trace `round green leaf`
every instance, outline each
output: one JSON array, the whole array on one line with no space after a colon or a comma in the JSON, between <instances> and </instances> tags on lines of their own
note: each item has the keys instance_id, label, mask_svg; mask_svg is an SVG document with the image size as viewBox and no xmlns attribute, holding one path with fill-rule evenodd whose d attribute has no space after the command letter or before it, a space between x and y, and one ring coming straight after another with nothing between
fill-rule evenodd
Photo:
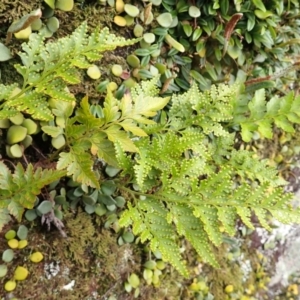
<instances>
[{"instance_id":1,"label":"round green leaf","mask_svg":"<svg viewBox=\"0 0 300 300\"><path fill-rule=\"evenodd\" d=\"M144 40L148 43L151 44L155 42L155 35L152 33L145 33L143 36Z\"/></svg>"},{"instance_id":2,"label":"round green leaf","mask_svg":"<svg viewBox=\"0 0 300 300\"><path fill-rule=\"evenodd\" d=\"M12 249L8 249L4 251L2 255L2 259L3 261L8 263L12 261L14 257L14 253Z\"/></svg>"},{"instance_id":3,"label":"round green leaf","mask_svg":"<svg viewBox=\"0 0 300 300\"><path fill-rule=\"evenodd\" d=\"M162 2L162 0L150 0L151 3L155 6L159 6Z\"/></svg>"},{"instance_id":4,"label":"round green leaf","mask_svg":"<svg viewBox=\"0 0 300 300\"><path fill-rule=\"evenodd\" d=\"M47 24L46 24L49 30L53 33L57 31L59 27L59 21L56 17L52 17L48 19Z\"/></svg>"},{"instance_id":5,"label":"round green leaf","mask_svg":"<svg viewBox=\"0 0 300 300\"><path fill-rule=\"evenodd\" d=\"M135 55L131 54L132 55L128 55L126 60L129 65L134 68L138 68L140 66L140 62L139 58ZM106 170L108 167L112 167L111 166L107 166ZM110 177L114 177L112 176L111 176L108 174ZM106 172L107 174L107 171Z\"/></svg>"},{"instance_id":6,"label":"round green leaf","mask_svg":"<svg viewBox=\"0 0 300 300\"><path fill-rule=\"evenodd\" d=\"M27 210L25 213L25 217L28 221L32 221L37 218L37 215L35 209L29 209L31 210Z\"/></svg>"},{"instance_id":7,"label":"round green leaf","mask_svg":"<svg viewBox=\"0 0 300 300\"><path fill-rule=\"evenodd\" d=\"M124 245L124 241L121 236L120 236L117 241L119 246L120 246Z\"/></svg>"},{"instance_id":8,"label":"round green leaf","mask_svg":"<svg viewBox=\"0 0 300 300\"><path fill-rule=\"evenodd\" d=\"M95 207L95 212L98 216L102 216L106 214L107 210L103 204L97 204Z\"/></svg>"},{"instance_id":9,"label":"round green leaf","mask_svg":"<svg viewBox=\"0 0 300 300\"><path fill-rule=\"evenodd\" d=\"M44 200L37 208L37 212L39 212L41 214L45 214L49 213L52 209L52 202L48 200Z\"/></svg>"},{"instance_id":10,"label":"round green leaf","mask_svg":"<svg viewBox=\"0 0 300 300\"><path fill-rule=\"evenodd\" d=\"M112 167L114 166L107 165L105 169L105 173L110 177L115 177L121 170L118 168ZM132 55L128 56L127 58L127 62L129 57L130 57L130 61L131 59L131 58L137 62L138 60L138 64L139 64L139 60L135 55ZM136 57L137 60L135 60Z\"/></svg>"},{"instance_id":11,"label":"round green leaf","mask_svg":"<svg viewBox=\"0 0 300 300\"><path fill-rule=\"evenodd\" d=\"M115 198L116 205L120 208L124 207L126 200L121 196L119 196Z\"/></svg>"},{"instance_id":12,"label":"round green leaf","mask_svg":"<svg viewBox=\"0 0 300 300\"><path fill-rule=\"evenodd\" d=\"M98 202L106 205L110 205L115 204L115 200L110 196L101 194L98 197Z\"/></svg>"},{"instance_id":13,"label":"round green leaf","mask_svg":"<svg viewBox=\"0 0 300 300\"><path fill-rule=\"evenodd\" d=\"M127 243L131 243L133 242L135 237L134 236L131 232L125 232L122 236L123 240Z\"/></svg>"},{"instance_id":14,"label":"round green leaf","mask_svg":"<svg viewBox=\"0 0 300 300\"><path fill-rule=\"evenodd\" d=\"M154 270L156 267L156 262L154 260L151 260L147 261L144 265L147 269Z\"/></svg>"},{"instance_id":15,"label":"round green leaf","mask_svg":"<svg viewBox=\"0 0 300 300\"><path fill-rule=\"evenodd\" d=\"M140 280L138 276L134 273L132 274L131 274L128 280L129 284L134 288L137 288L140 284Z\"/></svg>"},{"instance_id":16,"label":"round green leaf","mask_svg":"<svg viewBox=\"0 0 300 300\"><path fill-rule=\"evenodd\" d=\"M55 0L44 0L44 1L50 8L55 9Z\"/></svg>"},{"instance_id":17,"label":"round green leaf","mask_svg":"<svg viewBox=\"0 0 300 300\"><path fill-rule=\"evenodd\" d=\"M167 13L163 13L158 16L157 19L156 19L160 26L167 28L171 26L173 19L172 15L170 13L166 12Z\"/></svg>"},{"instance_id":18,"label":"round green leaf","mask_svg":"<svg viewBox=\"0 0 300 300\"><path fill-rule=\"evenodd\" d=\"M61 195L59 195L54 198L56 204L61 205L67 204L66 203L66 197Z\"/></svg>"},{"instance_id":19,"label":"round green leaf","mask_svg":"<svg viewBox=\"0 0 300 300\"><path fill-rule=\"evenodd\" d=\"M107 205L107 209L112 212L113 211L117 210L116 209L116 205L114 204L110 204L112 205Z\"/></svg>"},{"instance_id":20,"label":"round green leaf","mask_svg":"<svg viewBox=\"0 0 300 300\"><path fill-rule=\"evenodd\" d=\"M89 214L93 214L95 211L95 206L93 205L85 205L85 211Z\"/></svg>"},{"instance_id":21,"label":"round green leaf","mask_svg":"<svg viewBox=\"0 0 300 300\"><path fill-rule=\"evenodd\" d=\"M16 231L14 230L10 230L6 232L5 237L7 240L10 240L15 238L16 236Z\"/></svg>"},{"instance_id":22,"label":"round green leaf","mask_svg":"<svg viewBox=\"0 0 300 300\"><path fill-rule=\"evenodd\" d=\"M183 29L187 37L190 37L193 31L193 29L191 25L189 24L184 24L183 27Z\"/></svg>"},{"instance_id":23,"label":"round green leaf","mask_svg":"<svg viewBox=\"0 0 300 300\"><path fill-rule=\"evenodd\" d=\"M139 14L140 13L138 7L134 6L136 5L129 4L125 4L124 9L127 14L132 17L137 17Z\"/></svg>"},{"instance_id":24,"label":"round green leaf","mask_svg":"<svg viewBox=\"0 0 300 300\"><path fill-rule=\"evenodd\" d=\"M104 182L101 185L101 189L104 194L108 196L110 196L115 192L116 188L116 187L115 183L111 180L108 180Z\"/></svg>"},{"instance_id":25,"label":"round green leaf","mask_svg":"<svg viewBox=\"0 0 300 300\"><path fill-rule=\"evenodd\" d=\"M24 225L20 225L17 232L17 235L20 240L26 240L27 238L28 232L28 228Z\"/></svg>"},{"instance_id":26,"label":"round green leaf","mask_svg":"<svg viewBox=\"0 0 300 300\"><path fill-rule=\"evenodd\" d=\"M62 220L63 218L63 214L61 210L55 208L54 210L54 214L57 219Z\"/></svg>"},{"instance_id":27,"label":"round green leaf","mask_svg":"<svg viewBox=\"0 0 300 300\"><path fill-rule=\"evenodd\" d=\"M2 264L0 266L0 278L5 276L7 273L8 269L6 265Z\"/></svg>"},{"instance_id":28,"label":"round green leaf","mask_svg":"<svg viewBox=\"0 0 300 300\"><path fill-rule=\"evenodd\" d=\"M0 61L6 61L12 58L12 56L9 49L4 45L5 44L0 43Z\"/></svg>"},{"instance_id":29,"label":"round green leaf","mask_svg":"<svg viewBox=\"0 0 300 300\"><path fill-rule=\"evenodd\" d=\"M84 203L88 205L92 205L96 204L97 200L98 199L95 199L92 197L88 195L83 195L82 199Z\"/></svg>"},{"instance_id":30,"label":"round green leaf","mask_svg":"<svg viewBox=\"0 0 300 300\"><path fill-rule=\"evenodd\" d=\"M200 9L198 7L194 6L190 6L189 8L189 12L188 10L190 16L193 18L196 18L200 16L201 14Z\"/></svg>"},{"instance_id":31,"label":"round green leaf","mask_svg":"<svg viewBox=\"0 0 300 300\"><path fill-rule=\"evenodd\" d=\"M74 190L73 195L76 197L81 197L84 193L84 192L81 187L78 187Z\"/></svg>"}]
</instances>

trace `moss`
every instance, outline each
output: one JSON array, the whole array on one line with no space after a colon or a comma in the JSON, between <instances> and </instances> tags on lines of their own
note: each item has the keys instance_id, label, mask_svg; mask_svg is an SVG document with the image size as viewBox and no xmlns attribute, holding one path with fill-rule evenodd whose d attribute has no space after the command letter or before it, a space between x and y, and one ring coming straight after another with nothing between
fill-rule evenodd
<instances>
[{"instance_id":1,"label":"moss","mask_svg":"<svg viewBox=\"0 0 300 300\"><path fill-rule=\"evenodd\" d=\"M24 15L36 9L42 5L43 1L41 0L30 1L6 0L2 0L0 3L0 22L1 34L2 36L6 36L6 32L1 28L5 28L2 26L9 26L8 24L13 23L11 22L20 18Z\"/></svg>"},{"instance_id":2,"label":"moss","mask_svg":"<svg viewBox=\"0 0 300 300\"><path fill-rule=\"evenodd\" d=\"M205 272L207 275L207 280L210 285L210 294L214 295L215 299L226 299L227 295L223 289L228 285L233 285L235 291L243 289L242 287L243 281L242 283L243 276L242 271L238 263L229 261L225 256L228 251L228 245L223 244L217 249L215 249L215 254L218 261L221 267L217 269L211 267L205 266Z\"/></svg>"}]
</instances>

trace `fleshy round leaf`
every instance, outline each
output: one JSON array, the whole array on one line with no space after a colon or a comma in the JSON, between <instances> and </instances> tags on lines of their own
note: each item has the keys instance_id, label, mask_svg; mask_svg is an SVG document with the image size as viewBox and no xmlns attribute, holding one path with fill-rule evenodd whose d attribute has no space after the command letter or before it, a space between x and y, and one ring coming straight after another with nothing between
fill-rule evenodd
<instances>
[{"instance_id":1,"label":"fleshy round leaf","mask_svg":"<svg viewBox=\"0 0 300 300\"><path fill-rule=\"evenodd\" d=\"M2 264L0 266L0 278L5 276L7 273L8 269L6 265Z\"/></svg>"},{"instance_id":2,"label":"fleshy round leaf","mask_svg":"<svg viewBox=\"0 0 300 300\"><path fill-rule=\"evenodd\" d=\"M128 280L129 284L134 288L137 288L140 284L140 280L138 276L134 273L132 274L131 274Z\"/></svg>"},{"instance_id":3,"label":"fleshy round leaf","mask_svg":"<svg viewBox=\"0 0 300 300\"><path fill-rule=\"evenodd\" d=\"M131 243L133 242L135 237L134 236L131 232L125 232L122 236L123 240L127 243Z\"/></svg>"},{"instance_id":4,"label":"fleshy round leaf","mask_svg":"<svg viewBox=\"0 0 300 300\"><path fill-rule=\"evenodd\" d=\"M29 209L31 210L27 210L25 213L25 217L28 221L32 221L37 218L37 215L35 209Z\"/></svg>"},{"instance_id":5,"label":"fleshy round leaf","mask_svg":"<svg viewBox=\"0 0 300 300\"><path fill-rule=\"evenodd\" d=\"M32 262L37 263L41 262L43 259L43 254L40 252L35 252L31 254L30 259Z\"/></svg>"},{"instance_id":6,"label":"fleshy round leaf","mask_svg":"<svg viewBox=\"0 0 300 300\"><path fill-rule=\"evenodd\" d=\"M15 238L16 236L16 231L14 230L8 230L10 231L6 232L5 237L7 240L10 240Z\"/></svg>"},{"instance_id":7,"label":"fleshy round leaf","mask_svg":"<svg viewBox=\"0 0 300 300\"><path fill-rule=\"evenodd\" d=\"M12 58L12 56L10 52L9 48L7 48L4 44L0 43L0 61L6 61Z\"/></svg>"},{"instance_id":8,"label":"fleshy round leaf","mask_svg":"<svg viewBox=\"0 0 300 300\"><path fill-rule=\"evenodd\" d=\"M160 26L167 28L171 26L173 19L172 15L169 13L164 13L160 14L157 18L158 19L156 19Z\"/></svg>"},{"instance_id":9,"label":"fleshy round leaf","mask_svg":"<svg viewBox=\"0 0 300 300\"><path fill-rule=\"evenodd\" d=\"M28 276L29 273L27 269L23 267L19 266L18 266L15 271L14 274L14 279L20 281L25 280Z\"/></svg>"},{"instance_id":10,"label":"fleshy round leaf","mask_svg":"<svg viewBox=\"0 0 300 300\"><path fill-rule=\"evenodd\" d=\"M190 6L189 9L189 15L194 18L196 18L200 16L201 14L200 9L198 7L194 6Z\"/></svg>"},{"instance_id":11,"label":"fleshy round leaf","mask_svg":"<svg viewBox=\"0 0 300 300\"><path fill-rule=\"evenodd\" d=\"M41 214L45 214L49 213L52 209L52 202L48 200L43 201L37 208L37 211Z\"/></svg>"},{"instance_id":12,"label":"fleshy round leaf","mask_svg":"<svg viewBox=\"0 0 300 300\"><path fill-rule=\"evenodd\" d=\"M17 235L20 240L26 240L27 238L28 232L28 228L24 225L20 225L20 226L17 232Z\"/></svg>"},{"instance_id":13,"label":"fleshy round leaf","mask_svg":"<svg viewBox=\"0 0 300 300\"><path fill-rule=\"evenodd\" d=\"M3 261L8 263L12 261L14 257L14 253L12 249L8 249L4 251L2 255L2 259Z\"/></svg>"}]
</instances>

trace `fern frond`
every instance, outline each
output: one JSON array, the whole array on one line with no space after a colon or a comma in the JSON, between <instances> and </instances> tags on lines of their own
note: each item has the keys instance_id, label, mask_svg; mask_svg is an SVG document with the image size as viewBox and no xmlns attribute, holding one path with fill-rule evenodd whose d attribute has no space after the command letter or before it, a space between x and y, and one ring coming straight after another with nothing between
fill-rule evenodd
<instances>
[{"instance_id":1,"label":"fern frond","mask_svg":"<svg viewBox=\"0 0 300 300\"><path fill-rule=\"evenodd\" d=\"M260 90L256 91L254 96L248 104L248 110L244 109L244 111L234 110L233 126L239 124L242 130L241 132L243 140L246 142L250 141L255 131L258 131L262 137L272 138L273 132L273 124L285 131L293 133L294 132L293 123L300 124L300 113L298 108L300 107L300 96L295 97L294 93L292 92L280 98L276 96L272 98L267 102L265 98L265 93L264 88Z\"/></svg>"},{"instance_id":2,"label":"fern frond","mask_svg":"<svg viewBox=\"0 0 300 300\"><path fill-rule=\"evenodd\" d=\"M0 219L8 220L7 212L15 217L19 222L21 219L25 208L32 208L36 200L36 196L40 194L42 188L50 183L63 177L67 173L63 171L43 169L39 168L35 170L30 163L25 171L21 164L16 165L15 173L11 173L4 163L0 161L0 206L3 210L2 211L3 215L0 215ZM5 224L0 222L0 227Z\"/></svg>"},{"instance_id":3,"label":"fern frond","mask_svg":"<svg viewBox=\"0 0 300 300\"><path fill-rule=\"evenodd\" d=\"M138 145L134 143L132 136L143 137L148 135L141 128L137 126L137 121L146 124L156 123L149 118L155 116L160 109L164 107L169 100L166 98L161 98L157 97L154 99L143 94L143 90L136 89L134 98L126 94L120 101L116 99L110 91L108 91L101 114L96 116L93 113L87 97L83 98L78 109L76 111L76 116L66 121L65 135L70 149L70 153L61 153L58 165L58 169L68 169L68 175L73 176L73 179L94 187L99 186L95 179L92 168L94 160L92 156L96 156L111 165L119 167L116 156L116 150L118 153L119 163L125 167L128 160L123 152L139 152ZM145 178L151 170L151 165L148 169L145 164L146 172L142 169L142 166L134 166L131 163L131 172L135 169L138 184L142 186ZM45 129L50 133L49 128ZM57 111L53 110L54 114Z\"/></svg>"},{"instance_id":4,"label":"fern frond","mask_svg":"<svg viewBox=\"0 0 300 300\"><path fill-rule=\"evenodd\" d=\"M193 210L186 205L181 204L177 205L172 204L169 206L172 213L173 217L176 221L175 222L177 230L180 235L185 237L192 245L204 262L208 263L214 267L218 267L219 265L215 258L211 244L207 236L207 232L205 232L204 225L198 218L194 216Z\"/></svg>"},{"instance_id":5,"label":"fern frond","mask_svg":"<svg viewBox=\"0 0 300 300\"><path fill-rule=\"evenodd\" d=\"M141 137L134 142L139 151L131 158L123 152L121 146L117 148L117 157L131 176L131 182L138 183L141 192L145 193L146 201L136 201L135 205L129 204L129 209L122 215L120 226L132 225L133 232L140 235L142 241L148 240L153 248L164 249L167 238L184 236L193 246L204 261L214 266L219 266L213 254L213 247L222 244L224 232L232 236L236 233L236 220L241 219L248 228L254 229L253 218L254 213L262 226L269 230L269 217L273 216L281 221L287 222L290 214L290 221L300 223L300 210L291 210L289 205L291 198L291 194L285 194L282 188L275 169L268 166L266 161L260 161L251 152L233 149L235 133L230 133L234 109L234 123L238 119L241 125L248 124L254 128L266 120L266 106L270 112L290 114L293 105L300 108L300 101L291 102L290 97L282 104L275 105L267 104L261 91L251 103L241 101L242 105L237 105L238 86L231 87L223 86L215 87L201 94L195 85L183 95L172 95L172 104L159 131L157 125L151 137ZM179 263L180 257L174 254L165 257L182 273ZM134 103L127 99L123 103L122 111L125 115L126 107L133 107ZM249 109L253 118L249 124L245 117ZM168 241L170 248L175 249L174 240ZM152 125L144 125L146 133ZM130 173L129 168L134 168L134 173Z\"/></svg>"},{"instance_id":6,"label":"fern frond","mask_svg":"<svg viewBox=\"0 0 300 300\"><path fill-rule=\"evenodd\" d=\"M131 45L139 40L127 40L109 33L108 29L96 30L90 35L87 34L87 24L85 22L76 29L71 35L50 43L45 43L44 38L41 34L31 34L28 43L21 44L23 52L19 53L22 61L23 65L19 64L15 65L16 70L22 75L24 80L23 87L20 93L11 97L4 91L0 97L0 101L3 100L2 106L3 110L0 115L1 118L7 118L11 116L11 112L16 110L25 112L32 115L36 119L49 121L54 118L48 107L48 99L53 98L62 101L75 101L75 96L66 90L67 84L76 84L81 82L79 74L75 67L84 68L88 68L92 61L98 60L102 57L101 53L108 50L113 50L117 47Z\"/></svg>"},{"instance_id":7,"label":"fern frond","mask_svg":"<svg viewBox=\"0 0 300 300\"><path fill-rule=\"evenodd\" d=\"M241 150L237 151L232 149L230 160L226 163L235 168L237 174L244 178L251 179L252 181L257 180L261 183L269 182L269 183L277 187L277 170L273 167L267 166L267 160L258 160L253 157L254 154L246 150Z\"/></svg>"},{"instance_id":8,"label":"fern frond","mask_svg":"<svg viewBox=\"0 0 300 300\"><path fill-rule=\"evenodd\" d=\"M0 208L0 231L2 231L3 227L11 221L11 217L8 209L4 208ZM1 200L0 202L1 204Z\"/></svg>"},{"instance_id":9,"label":"fern frond","mask_svg":"<svg viewBox=\"0 0 300 300\"><path fill-rule=\"evenodd\" d=\"M60 157L57 164L57 170L67 170L67 175L72 176L73 180L95 188L99 189L100 187L98 180L93 169L93 163L94 163L89 154L83 151L71 151L67 153L65 152L60 153Z\"/></svg>"},{"instance_id":10,"label":"fern frond","mask_svg":"<svg viewBox=\"0 0 300 300\"><path fill-rule=\"evenodd\" d=\"M143 242L149 239L151 250L154 251L158 250L161 252L163 260L170 262L182 275L187 276L188 272L184 264L181 259L180 251L176 241L173 237L175 233L175 227L167 222L167 217L168 211L160 202L150 198L145 199L147 200L139 201L137 206L133 207L130 205L127 211L120 217L119 224L122 226L132 224L134 234L140 234Z\"/></svg>"}]
</instances>

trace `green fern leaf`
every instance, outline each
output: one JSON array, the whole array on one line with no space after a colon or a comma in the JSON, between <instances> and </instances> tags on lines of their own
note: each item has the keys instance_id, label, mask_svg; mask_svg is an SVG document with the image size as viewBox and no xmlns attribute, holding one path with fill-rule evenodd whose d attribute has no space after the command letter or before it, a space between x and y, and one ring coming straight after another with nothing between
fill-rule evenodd
<instances>
[{"instance_id":1,"label":"green fern leaf","mask_svg":"<svg viewBox=\"0 0 300 300\"><path fill-rule=\"evenodd\" d=\"M218 262L217 262L212 250L211 244L203 227L203 223L199 222L199 219L194 216L192 210L186 206L180 205L171 205L171 211L176 221L175 223L179 234L185 237L193 246L199 255L205 262L210 264L215 267L219 266Z\"/></svg>"},{"instance_id":2,"label":"green fern leaf","mask_svg":"<svg viewBox=\"0 0 300 300\"><path fill-rule=\"evenodd\" d=\"M36 91L29 91L27 93L16 98L12 98L11 100L7 100L4 106L4 108L15 108L19 111L23 111L27 113L32 115L35 119L47 121L53 119L52 113L51 112L46 101L45 100L46 98Z\"/></svg>"},{"instance_id":3,"label":"green fern leaf","mask_svg":"<svg viewBox=\"0 0 300 300\"><path fill-rule=\"evenodd\" d=\"M115 145L115 149L116 157L118 162L118 166L123 170L121 171L125 174L128 174L132 176L134 166L132 161L130 157L124 153L124 151L120 144L117 142L113 145Z\"/></svg>"},{"instance_id":4,"label":"green fern leaf","mask_svg":"<svg viewBox=\"0 0 300 300\"><path fill-rule=\"evenodd\" d=\"M118 164L115 151L114 145L111 141L107 140L105 134L101 133L95 133L90 139L90 140L92 144L91 150L92 149L94 145L95 149L95 153L91 154L96 154L99 158L104 160L108 164L113 166L118 167Z\"/></svg>"},{"instance_id":5,"label":"green fern leaf","mask_svg":"<svg viewBox=\"0 0 300 300\"><path fill-rule=\"evenodd\" d=\"M269 231L271 231L271 227L269 225L267 221L267 211L261 208L259 208L253 207L253 210L259 221L262 226Z\"/></svg>"},{"instance_id":6,"label":"green fern leaf","mask_svg":"<svg viewBox=\"0 0 300 300\"><path fill-rule=\"evenodd\" d=\"M41 34L32 34L29 39L28 43L22 44L23 52L19 54L21 58L23 65L15 65L16 70L22 75L24 80L23 89L18 97L18 94L11 99L4 88L0 99L5 101L3 107L5 110L0 116L2 118L10 117L13 114L11 108L31 114L33 118L47 121L53 119L53 115L48 108L48 101L49 97L63 101L73 102L76 98L66 88L68 84L76 84L81 82L80 78L75 67L84 68L90 67L90 62L101 58L101 52L114 49L118 46L122 46L131 45L139 40L127 40L123 38L119 38L109 33L108 28L104 29L100 32L96 29L89 37L87 33L87 25L85 21L71 35L46 44Z\"/></svg>"},{"instance_id":7,"label":"green fern leaf","mask_svg":"<svg viewBox=\"0 0 300 300\"><path fill-rule=\"evenodd\" d=\"M166 219L168 211L164 208L162 204L152 199L147 198L146 200L139 202L138 207L144 212L145 223L150 227L148 227L153 237L150 241L150 246L152 251L159 250L162 254L163 259L170 262L182 275L187 276L188 274L186 267L181 260L179 248L173 238L174 234L174 229L172 225L168 223Z\"/></svg>"},{"instance_id":8,"label":"green fern leaf","mask_svg":"<svg viewBox=\"0 0 300 300\"><path fill-rule=\"evenodd\" d=\"M43 170L40 168L34 170L30 163L25 171L20 163L17 165L14 173L12 174L2 161L0 163L0 207L4 208L19 221L20 221L25 208L32 208L36 200L36 196L40 194L42 188L52 182L59 179L65 175L65 171L49 170Z\"/></svg>"},{"instance_id":9,"label":"green fern leaf","mask_svg":"<svg viewBox=\"0 0 300 300\"><path fill-rule=\"evenodd\" d=\"M255 95L252 100L248 104L248 108L251 116L246 117L242 117L237 106L233 123L236 124L240 124L242 130L241 134L244 141L248 143L251 139L254 131L258 131L263 137L272 138L272 126L274 122L278 127L287 132L293 133L295 130L292 123L300 124L300 114L298 109L300 100L296 97L295 98L293 92L290 93L281 98L275 97L271 98L267 103L265 100L265 92L262 88L261 90L256 91ZM247 109L242 112L247 115Z\"/></svg>"},{"instance_id":10,"label":"green fern leaf","mask_svg":"<svg viewBox=\"0 0 300 300\"><path fill-rule=\"evenodd\" d=\"M72 176L73 180L92 187L99 189L100 187L99 183L93 170L93 162L89 154L81 151L78 152L72 151L68 153L63 152L59 155L60 157L57 164L57 169L62 170L67 169L67 175Z\"/></svg>"},{"instance_id":11,"label":"green fern leaf","mask_svg":"<svg viewBox=\"0 0 300 300\"><path fill-rule=\"evenodd\" d=\"M255 229L251 221L251 210L247 207L237 207L236 209L238 214L245 225L251 229Z\"/></svg>"},{"instance_id":12,"label":"green fern leaf","mask_svg":"<svg viewBox=\"0 0 300 300\"><path fill-rule=\"evenodd\" d=\"M224 231L228 233L230 236L234 236L235 232L236 234L236 230L235 228L237 216L236 211L234 207L225 206L223 206L218 207L218 218L224 228Z\"/></svg>"},{"instance_id":13,"label":"green fern leaf","mask_svg":"<svg viewBox=\"0 0 300 300\"><path fill-rule=\"evenodd\" d=\"M219 246L222 242L222 235L218 228L218 211L215 207L209 206L196 206L198 207L194 207L194 209L193 214L202 221L204 229L208 237L212 242L215 246Z\"/></svg>"},{"instance_id":14,"label":"green fern leaf","mask_svg":"<svg viewBox=\"0 0 300 300\"><path fill-rule=\"evenodd\" d=\"M5 225L9 223L11 220L10 213L9 215L9 210L5 208L0 208L0 232L1 232Z\"/></svg>"},{"instance_id":15,"label":"green fern leaf","mask_svg":"<svg viewBox=\"0 0 300 300\"><path fill-rule=\"evenodd\" d=\"M134 152L138 152L138 149L130 138L129 138L127 133L123 131L119 130L121 129L121 127L117 125L113 125L102 131L104 131L106 133L109 140L114 143L114 142L118 141L123 149L124 149L124 151Z\"/></svg>"}]
</instances>

